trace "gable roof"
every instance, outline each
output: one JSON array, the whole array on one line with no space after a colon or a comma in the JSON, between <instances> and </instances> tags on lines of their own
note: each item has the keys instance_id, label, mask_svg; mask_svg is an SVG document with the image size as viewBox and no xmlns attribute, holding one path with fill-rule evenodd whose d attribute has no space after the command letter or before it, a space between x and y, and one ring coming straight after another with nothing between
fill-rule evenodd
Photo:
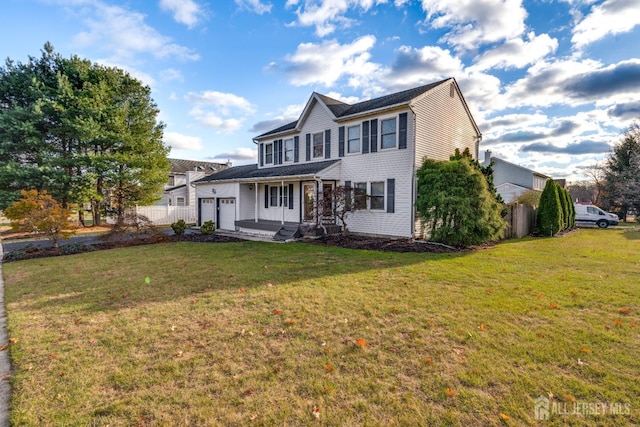
<instances>
[{"instance_id":1,"label":"gable roof","mask_svg":"<svg viewBox=\"0 0 640 427\"><path fill-rule=\"evenodd\" d=\"M184 174L189 171L197 171L204 172L206 176L223 169L230 167L230 163L222 163L180 159L175 159L169 158L171 165L171 174Z\"/></svg>"},{"instance_id":2,"label":"gable roof","mask_svg":"<svg viewBox=\"0 0 640 427\"><path fill-rule=\"evenodd\" d=\"M259 169L257 164L245 165L228 168L212 175L206 176L194 182L196 184L200 184L210 182L229 181L248 180L264 180L283 177L306 176L313 176L341 161L339 159L325 161L297 164L266 168Z\"/></svg>"},{"instance_id":3,"label":"gable roof","mask_svg":"<svg viewBox=\"0 0 640 427\"><path fill-rule=\"evenodd\" d=\"M344 119L362 114L396 106L407 105L415 98L446 82L454 79L450 78L429 84L353 104L348 104L343 102L315 92L312 94L298 120L287 124L262 134L253 139L257 139L297 129L304 120L309 112L313 104L317 102L324 106L331 114L333 119Z\"/></svg>"},{"instance_id":4,"label":"gable roof","mask_svg":"<svg viewBox=\"0 0 640 427\"><path fill-rule=\"evenodd\" d=\"M527 173L531 173L532 175L536 175L548 179L553 179L546 175L520 165L518 165L497 157L490 156L488 162L486 158L482 164L487 165L492 162L495 164L503 164L507 166L518 170Z\"/></svg>"}]
</instances>

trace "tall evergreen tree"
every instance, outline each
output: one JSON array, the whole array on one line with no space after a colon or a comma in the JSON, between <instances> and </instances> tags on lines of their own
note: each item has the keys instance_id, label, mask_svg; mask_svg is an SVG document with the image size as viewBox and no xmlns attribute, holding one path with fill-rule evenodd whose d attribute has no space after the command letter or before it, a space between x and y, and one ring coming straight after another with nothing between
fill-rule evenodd
<instances>
[{"instance_id":1,"label":"tall evergreen tree","mask_svg":"<svg viewBox=\"0 0 640 427\"><path fill-rule=\"evenodd\" d=\"M621 140L615 145L611 154L605 165L605 197L603 205L608 209L617 211L624 218L630 210L640 214L640 125L636 122L624 133Z\"/></svg>"},{"instance_id":2,"label":"tall evergreen tree","mask_svg":"<svg viewBox=\"0 0 640 427\"><path fill-rule=\"evenodd\" d=\"M553 236L562 229L563 221L562 207L558 193L558 186L551 180L547 180L545 187L541 195L540 202L537 213L536 224L536 230L539 234L547 236Z\"/></svg>"}]
</instances>

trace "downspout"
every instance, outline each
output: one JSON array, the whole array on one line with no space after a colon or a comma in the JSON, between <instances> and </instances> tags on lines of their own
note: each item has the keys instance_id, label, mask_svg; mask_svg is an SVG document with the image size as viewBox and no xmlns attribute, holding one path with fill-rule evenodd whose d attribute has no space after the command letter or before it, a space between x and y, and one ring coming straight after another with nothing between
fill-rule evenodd
<instances>
[{"instance_id":1,"label":"downspout","mask_svg":"<svg viewBox=\"0 0 640 427\"><path fill-rule=\"evenodd\" d=\"M411 207L410 218L411 223L410 226L410 230L412 238L416 238L415 232L416 214L416 210L415 205L417 198L417 182L416 153L417 146L416 135L417 134L416 127L416 114L410 104L409 108L412 113L413 125L413 140L412 157L411 180L411 200L410 209Z\"/></svg>"}]
</instances>

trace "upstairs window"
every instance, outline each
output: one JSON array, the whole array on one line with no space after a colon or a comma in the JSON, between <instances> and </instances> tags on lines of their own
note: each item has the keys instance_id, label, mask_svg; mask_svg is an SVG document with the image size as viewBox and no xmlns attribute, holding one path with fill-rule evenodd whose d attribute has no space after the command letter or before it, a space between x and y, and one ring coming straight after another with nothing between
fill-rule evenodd
<instances>
[{"instance_id":1,"label":"upstairs window","mask_svg":"<svg viewBox=\"0 0 640 427\"><path fill-rule=\"evenodd\" d=\"M268 164L273 164L273 143L269 143L265 145L265 163Z\"/></svg>"},{"instance_id":2,"label":"upstairs window","mask_svg":"<svg viewBox=\"0 0 640 427\"><path fill-rule=\"evenodd\" d=\"M323 135L325 135L321 132L319 133L313 134L313 156L314 158L323 157L324 155L324 144Z\"/></svg>"},{"instance_id":3,"label":"upstairs window","mask_svg":"<svg viewBox=\"0 0 640 427\"><path fill-rule=\"evenodd\" d=\"M396 118L384 120L381 121L381 148L384 149L388 148L392 148L396 146Z\"/></svg>"},{"instance_id":4,"label":"upstairs window","mask_svg":"<svg viewBox=\"0 0 640 427\"><path fill-rule=\"evenodd\" d=\"M354 126L348 128L348 153L360 153L360 126Z\"/></svg>"},{"instance_id":5,"label":"upstairs window","mask_svg":"<svg viewBox=\"0 0 640 427\"><path fill-rule=\"evenodd\" d=\"M284 141L284 162L292 162L294 159L294 140L292 139L287 139L285 140Z\"/></svg>"},{"instance_id":6,"label":"upstairs window","mask_svg":"<svg viewBox=\"0 0 640 427\"><path fill-rule=\"evenodd\" d=\"M168 185L171 186L175 186L175 176L171 175L170 174L168 181Z\"/></svg>"}]
</instances>

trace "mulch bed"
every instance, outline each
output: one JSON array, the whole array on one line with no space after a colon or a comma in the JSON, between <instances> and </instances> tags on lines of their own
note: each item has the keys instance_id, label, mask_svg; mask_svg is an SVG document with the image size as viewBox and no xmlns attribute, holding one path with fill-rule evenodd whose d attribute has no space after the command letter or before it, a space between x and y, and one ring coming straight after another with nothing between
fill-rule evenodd
<instances>
[{"instance_id":1,"label":"mulch bed","mask_svg":"<svg viewBox=\"0 0 640 427\"><path fill-rule=\"evenodd\" d=\"M351 235L346 236L340 235L326 235L309 242L329 246L334 246L352 249L360 249L381 251L398 252L438 253L453 253L462 251L460 249L431 242L421 241L416 241L412 239L397 239Z\"/></svg>"},{"instance_id":2,"label":"mulch bed","mask_svg":"<svg viewBox=\"0 0 640 427\"><path fill-rule=\"evenodd\" d=\"M105 250L133 246L172 242L232 243L245 241L242 239L218 234L206 235L195 233L194 234L174 235L157 234L141 237L128 235L104 235L98 243L84 244L84 248L78 246L77 251L66 253L62 250L51 248L43 248L34 246L19 259L28 259L58 256L95 250ZM319 238L304 241L312 244L345 248L393 252L438 253L454 253L463 250L431 242L417 241L410 239L397 239L351 235L346 236L340 235L327 235ZM10 262L14 260L6 258L6 253L4 262ZM61 246L66 245L63 240Z\"/></svg>"}]
</instances>

